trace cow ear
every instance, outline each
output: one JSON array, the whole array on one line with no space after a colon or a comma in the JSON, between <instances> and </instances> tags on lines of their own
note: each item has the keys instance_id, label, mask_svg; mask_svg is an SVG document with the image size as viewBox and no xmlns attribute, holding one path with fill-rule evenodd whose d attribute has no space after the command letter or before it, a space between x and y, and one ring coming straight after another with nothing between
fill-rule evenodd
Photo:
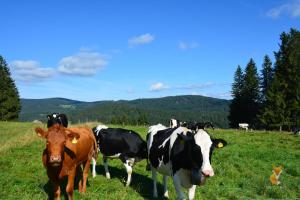
<instances>
[{"instance_id":1,"label":"cow ear","mask_svg":"<svg viewBox=\"0 0 300 200\"><path fill-rule=\"evenodd\" d=\"M47 115L47 119L50 120L51 116L49 115Z\"/></svg>"},{"instance_id":2,"label":"cow ear","mask_svg":"<svg viewBox=\"0 0 300 200\"><path fill-rule=\"evenodd\" d=\"M221 139L212 139L213 143L216 148L222 148L227 145L227 142L225 140Z\"/></svg>"},{"instance_id":3,"label":"cow ear","mask_svg":"<svg viewBox=\"0 0 300 200\"><path fill-rule=\"evenodd\" d=\"M47 138L48 133L41 128L40 127L36 127L38 128L35 128L35 131L39 137Z\"/></svg>"},{"instance_id":4,"label":"cow ear","mask_svg":"<svg viewBox=\"0 0 300 200\"><path fill-rule=\"evenodd\" d=\"M80 138L80 135L78 133L70 131L68 131L67 134L68 141L69 140L74 144L76 144L77 143L79 138Z\"/></svg>"}]
</instances>

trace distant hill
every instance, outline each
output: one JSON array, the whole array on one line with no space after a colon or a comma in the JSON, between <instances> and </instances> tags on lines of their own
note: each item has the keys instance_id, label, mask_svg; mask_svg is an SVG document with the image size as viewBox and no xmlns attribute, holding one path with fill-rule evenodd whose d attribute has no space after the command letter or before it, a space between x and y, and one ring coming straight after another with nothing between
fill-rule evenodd
<instances>
[{"instance_id":1,"label":"distant hill","mask_svg":"<svg viewBox=\"0 0 300 200\"><path fill-rule=\"evenodd\" d=\"M22 109L20 116L20 121L31 121L36 120L46 121L46 115L55 112L66 113L69 119L73 123L97 120L106 123L117 123L140 124L148 123L149 124L162 123L166 125L171 117L184 121L196 120L197 121L212 121L217 127L228 128L228 122L227 118L229 110L230 101L228 100L219 99L195 95L185 95L183 96L174 96L159 98L129 100L85 102L61 98L35 99L21 99Z\"/></svg>"}]
</instances>

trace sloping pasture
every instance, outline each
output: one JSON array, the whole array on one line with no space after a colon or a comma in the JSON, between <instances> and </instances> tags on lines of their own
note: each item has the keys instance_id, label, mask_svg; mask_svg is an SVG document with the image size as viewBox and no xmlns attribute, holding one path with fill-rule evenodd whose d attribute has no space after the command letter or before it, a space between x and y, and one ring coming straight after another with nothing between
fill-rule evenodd
<instances>
[{"instance_id":1,"label":"sloping pasture","mask_svg":"<svg viewBox=\"0 0 300 200\"><path fill-rule=\"evenodd\" d=\"M197 187L196 199L300 199L300 138L291 134L285 133L253 131L255 132L248 132L233 130L209 130L209 133L216 138L223 138L228 142L228 146L215 150L212 162L215 172L215 176L208 179L204 187ZM46 173L41 161L42 150L45 148L45 142L37 136L33 131L37 124L30 123L8 122L0 122L0 199L46 199L51 198L52 188L48 181ZM152 199L152 186L151 173L145 170L146 165L146 161L142 161L135 166L132 183L130 187L125 187L124 183L127 175L123 166L119 160L110 160L109 164L112 180L107 180L104 175L104 171L100 155L98 159L97 170L98 175L94 179L89 175L88 185L86 194L79 194L77 188L74 193L74 199L116 199L121 200L126 199ZM269 177L272 172L272 165L282 165L284 168L280 178L281 184L277 186L272 186L269 181ZM138 132L145 138L146 137L147 127L138 127L132 126L124 128L129 128ZM169 179L170 199L176 199L176 194L171 180ZM159 185L159 194L162 195L162 185ZM91 123L86 125L91 127L96 124ZM158 180L161 182L161 175Z\"/></svg>"}]
</instances>

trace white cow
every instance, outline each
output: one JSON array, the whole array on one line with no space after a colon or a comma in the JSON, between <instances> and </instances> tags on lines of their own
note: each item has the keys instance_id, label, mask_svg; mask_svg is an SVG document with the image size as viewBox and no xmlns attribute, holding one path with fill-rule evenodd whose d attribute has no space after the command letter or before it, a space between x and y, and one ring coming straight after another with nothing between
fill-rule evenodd
<instances>
[{"instance_id":1,"label":"white cow","mask_svg":"<svg viewBox=\"0 0 300 200\"><path fill-rule=\"evenodd\" d=\"M244 129L247 131L248 131L249 124L247 123L239 123L239 128Z\"/></svg>"}]
</instances>

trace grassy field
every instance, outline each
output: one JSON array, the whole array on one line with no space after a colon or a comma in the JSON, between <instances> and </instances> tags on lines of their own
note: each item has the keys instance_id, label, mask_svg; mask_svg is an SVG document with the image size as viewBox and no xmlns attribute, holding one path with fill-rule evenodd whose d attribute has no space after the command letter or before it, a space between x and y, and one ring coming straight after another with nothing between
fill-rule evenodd
<instances>
[{"instance_id":1,"label":"grassy field","mask_svg":"<svg viewBox=\"0 0 300 200\"><path fill-rule=\"evenodd\" d=\"M231 130L217 130L213 131L209 131L213 137L225 139L229 144L225 148L215 150L212 162L215 172L215 176L208 179L205 185L197 188L196 199L300 199L300 137L285 133L265 132L247 132ZM0 199L47 199L52 192L52 188L48 181L45 169L43 167L41 160L42 151L45 146L45 141L36 136L33 130L38 125L31 123L5 122L0 122ZM135 166L132 183L130 187L125 187L124 183L127 175L123 166L119 160L110 160L109 164L112 180L107 180L104 175L104 170L100 156L98 159L97 171L98 175L93 179L89 173L88 185L86 194L80 194L76 188L74 195L74 199L116 199L121 200L126 199L152 199L152 186L151 173L145 170L146 161L142 161ZM272 186L269 181L269 177L272 172L272 164L277 165L282 165L284 168L280 178L281 184L277 186ZM148 127L127 127L138 132L145 138ZM169 178L170 199L176 199L176 194L171 180ZM162 195L162 186L160 183L159 188L159 195ZM87 124L91 127L96 124ZM161 182L161 175L158 180Z\"/></svg>"}]
</instances>

